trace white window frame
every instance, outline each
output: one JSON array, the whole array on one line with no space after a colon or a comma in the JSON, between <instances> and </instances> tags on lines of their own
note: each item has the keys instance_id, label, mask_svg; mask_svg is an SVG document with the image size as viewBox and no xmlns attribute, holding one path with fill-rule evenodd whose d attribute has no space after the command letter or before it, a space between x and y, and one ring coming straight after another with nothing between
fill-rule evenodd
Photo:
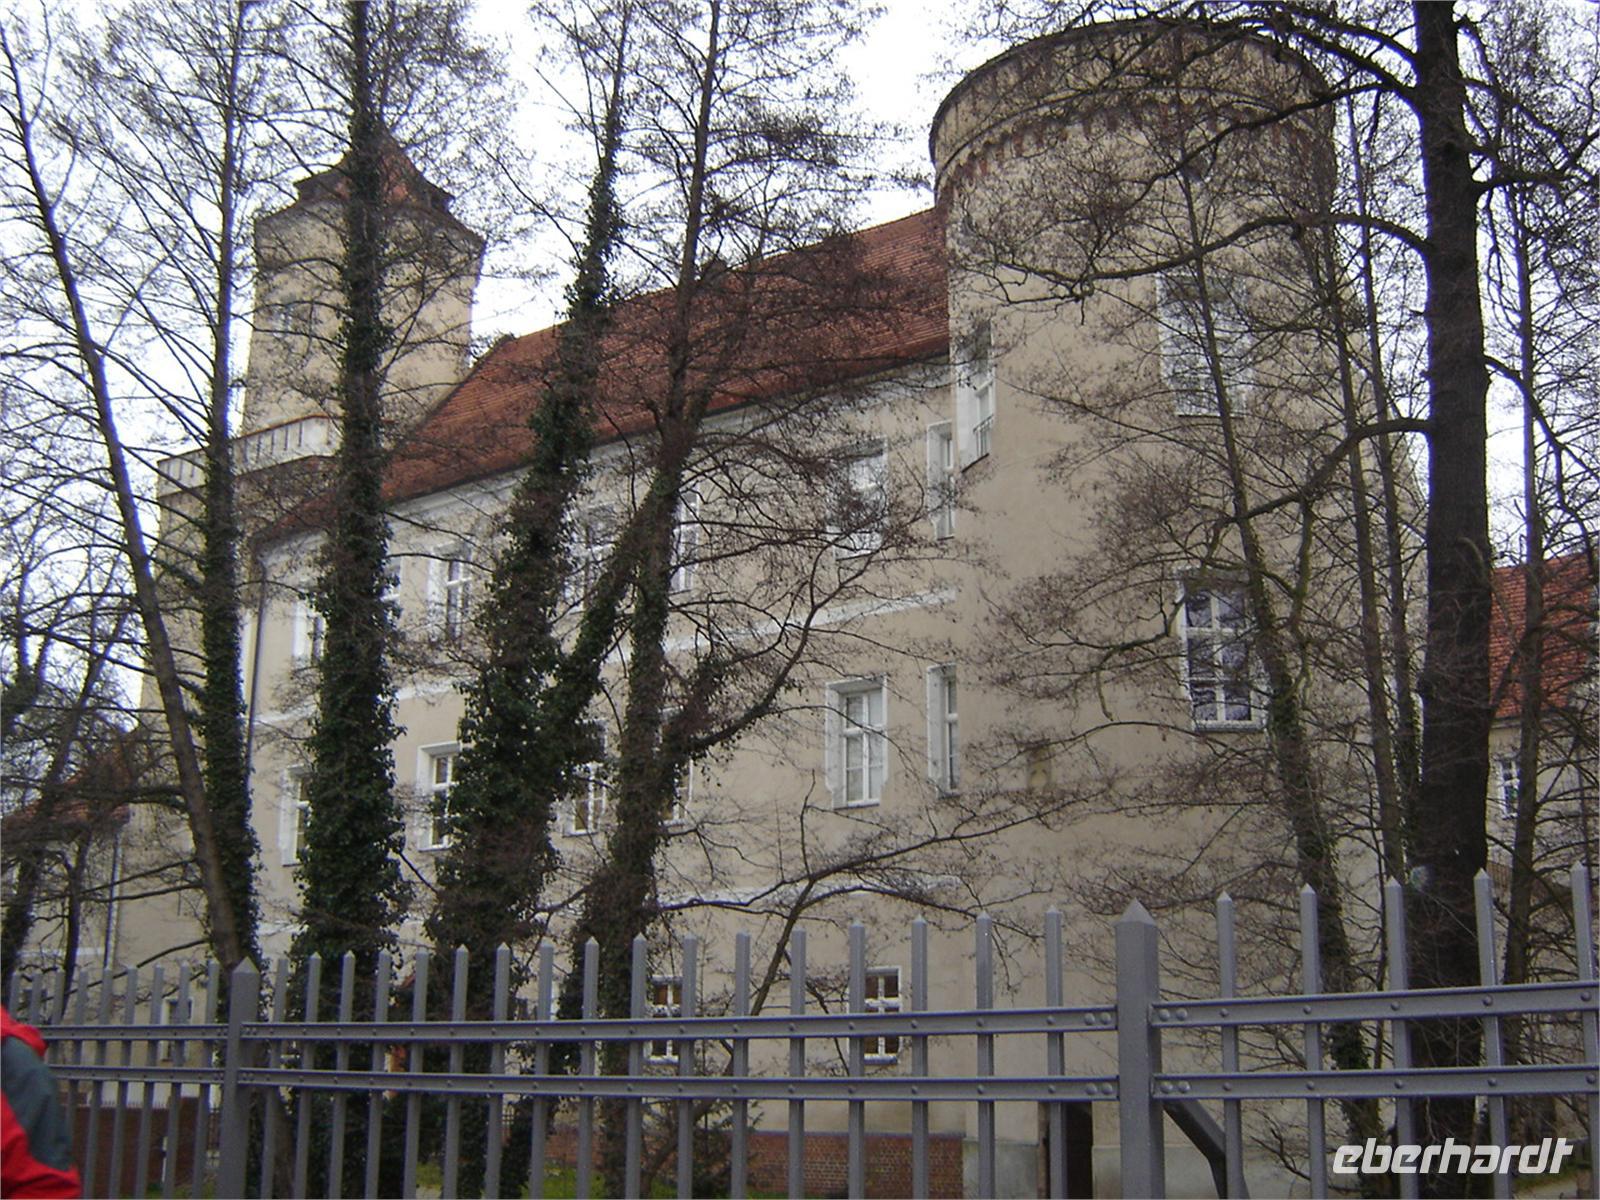
<instances>
[{"instance_id":1,"label":"white window frame","mask_svg":"<svg viewBox=\"0 0 1600 1200\"><path fill-rule=\"evenodd\" d=\"M673 780L673 793L663 825L667 828L680 828L689 824L697 773L695 760L690 759L676 773Z\"/></svg>"},{"instance_id":2,"label":"white window frame","mask_svg":"<svg viewBox=\"0 0 1600 1200\"><path fill-rule=\"evenodd\" d=\"M958 793L961 787L958 678L956 664L942 664L930 668L927 673L929 773L939 791L946 794ZM951 703L951 690L955 691L955 705Z\"/></svg>"},{"instance_id":3,"label":"white window frame","mask_svg":"<svg viewBox=\"0 0 1600 1200\"><path fill-rule=\"evenodd\" d=\"M595 727L599 744L600 756L578 767L577 778L583 793L571 796L566 807L563 830L567 836L593 837L600 833L604 825L608 806L609 774L606 753L608 741L604 725L596 722Z\"/></svg>"},{"instance_id":4,"label":"white window frame","mask_svg":"<svg viewBox=\"0 0 1600 1200\"><path fill-rule=\"evenodd\" d=\"M865 807L880 804L887 782L888 721L886 684L883 677L875 676L836 682L828 686L826 700L827 723L825 745L828 786L836 808ZM857 747L860 761L860 786L857 794L852 794L851 746ZM866 710L862 717L852 717L851 710L855 700L864 701ZM878 705L878 725L871 724L871 706L875 698Z\"/></svg>"},{"instance_id":5,"label":"white window frame","mask_svg":"<svg viewBox=\"0 0 1600 1200\"><path fill-rule=\"evenodd\" d=\"M930 425L927 434L927 468L928 510L932 528L932 535L937 541L952 537L955 532L955 497L957 473L954 434L951 422L943 421Z\"/></svg>"},{"instance_id":6,"label":"white window frame","mask_svg":"<svg viewBox=\"0 0 1600 1200\"><path fill-rule=\"evenodd\" d=\"M304 833L309 816L310 804L305 791L310 772L309 767L289 767L283 772L280 790L280 810L279 839L281 866L298 865L304 847Z\"/></svg>"},{"instance_id":7,"label":"white window frame","mask_svg":"<svg viewBox=\"0 0 1600 1200\"><path fill-rule=\"evenodd\" d=\"M456 784L456 766L460 751L459 743L446 743L422 748L419 752L419 791L423 798L423 805L418 824L418 848L425 851L440 851L451 845L448 835L439 833L439 821L449 812L450 796ZM441 782L438 778L436 768L440 761L447 762L447 778Z\"/></svg>"},{"instance_id":8,"label":"white window frame","mask_svg":"<svg viewBox=\"0 0 1600 1200\"><path fill-rule=\"evenodd\" d=\"M897 1013L902 1011L903 1000L901 968L895 965L870 967L866 969L865 981L864 1010L868 1013ZM864 1061L869 1064L886 1064L898 1062L900 1055L901 1039L898 1034L863 1038ZM884 985L893 980L893 996L888 995Z\"/></svg>"},{"instance_id":9,"label":"white window frame","mask_svg":"<svg viewBox=\"0 0 1600 1200\"><path fill-rule=\"evenodd\" d=\"M829 532L834 541L834 556L841 559L858 557L872 553L881 548L888 509L888 452L886 439L880 438L861 443L843 454L844 495L840 498L846 520L830 526Z\"/></svg>"},{"instance_id":10,"label":"white window frame","mask_svg":"<svg viewBox=\"0 0 1600 1200\"><path fill-rule=\"evenodd\" d=\"M389 558L384 565L387 578L382 597L384 602L392 608L394 621L398 627L404 618L404 607L402 603L402 590L404 583L403 561L398 558Z\"/></svg>"},{"instance_id":11,"label":"white window frame","mask_svg":"<svg viewBox=\"0 0 1600 1200\"><path fill-rule=\"evenodd\" d=\"M682 1017L682 989L683 981L681 975L658 975L650 977L649 1014L654 1019L670 1020ZM677 1041L669 1039L651 1040L646 1045L646 1057L649 1062L660 1064L676 1064L680 1061Z\"/></svg>"},{"instance_id":12,"label":"white window frame","mask_svg":"<svg viewBox=\"0 0 1600 1200\"><path fill-rule=\"evenodd\" d=\"M982 321L960 342L955 365L956 410L960 468L965 469L991 454L995 419L996 378L992 328L990 321Z\"/></svg>"},{"instance_id":13,"label":"white window frame","mask_svg":"<svg viewBox=\"0 0 1600 1200\"><path fill-rule=\"evenodd\" d=\"M461 641L468 627L472 594L472 562L465 546L456 545L442 550L434 560L430 576L430 605L440 637L447 641Z\"/></svg>"},{"instance_id":14,"label":"white window frame","mask_svg":"<svg viewBox=\"0 0 1600 1200\"><path fill-rule=\"evenodd\" d=\"M294 616L292 658L296 665L303 667L316 665L320 660L325 649L326 627L325 617L315 608L311 598L302 598L296 602Z\"/></svg>"},{"instance_id":15,"label":"white window frame","mask_svg":"<svg viewBox=\"0 0 1600 1200\"><path fill-rule=\"evenodd\" d=\"M670 579L670 591L675 594L687 593L692 589L696 563L695 557L699 547L701 527L699 517L702 498L698 488L690 487L682 491L675 516L672 551L672 571Z\"/></svg>"},{"instance_id":16,"label":"white window frame","mask_svg":"<svg viewBox=\"0 0 1600 1200\"><path fill-rule=\"evenodd\" d=\"M569 605L578 604L590 593L614 549L621 520L616 509L609 505L595 504L583 509L573 529L573 540L570 550L570 573L562 590Z\"/></svg>"},{"instance_id":17,"label":"white window frame","mask_svg":"<svg viewBox=\"0 0 1600 1200\"><path fill-rule=\"evenodd\" d=\"M1217 417L1219 408L1205 335L1204 317L1194 279L1181 273L1169 273L1158 280L1157 318L1160 332L1159 350L1162 380L1171 393L1174 414L1181 417ZM1211 281L1207 292L1231 414L1246 413L1252 376L1248 360L1248 326L1234 289Z\"/></svg>"},{"instance_id":18,"label":"white window frame","mask_svg":"<svg viewBox=\"0 0 1600 1200\"><path fill-rule=\"evenodd\" d=\"M1516 753L1495 755L1493 777L1494 795L1502 818L1515 819L1520 789L1520 759Z\"/></svg>"},{"instance_id":19,"label":"white window frame","mask_svg":"<svg viewBox=\"0 0 1600 1200\"><path fill-rule=\"evenodd\" d=\"M1265 723L1265 700L1253 647L1252 625L1244 585L1236 580L1199 577L1183 579L1179 599L1178 623L1182 650L1182 678L1194 730L1261 729ZM1228 716L1228 706L1237 703L1237 694L1229 689L1230 682L1244 683L1247 712L1242 716ZM1208 597L1207 624L1197 626L1191 622L1192 600L1201 595ZM1229 608L1238 614L1237 624L1224 623L1219 596L1231 601ZM1245 656L1241 678L1239 663L1225 661L1223 655L1234 656L1241 645ZM1200 715L1203 704L1212 704L1216 715ZM1208 670L1195 671L1196 660L1204 657Z\"/></svg>"}]
</instances>

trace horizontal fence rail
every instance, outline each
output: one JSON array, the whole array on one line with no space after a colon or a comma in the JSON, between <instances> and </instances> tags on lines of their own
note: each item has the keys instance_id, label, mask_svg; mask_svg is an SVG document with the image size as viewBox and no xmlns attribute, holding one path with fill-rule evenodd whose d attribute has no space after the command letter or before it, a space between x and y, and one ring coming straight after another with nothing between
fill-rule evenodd
<instances>
[{"instance_id":1,"label":"horizontal fence rail","mask_svg":"<svg viewBox=\"0 0 1600 1200\"><path fill-rule=\"evenodd\" d=\"M579 965L582 1015L558 1020L553 949L541 946L529 985L530 1016L512 1020L511 955L503 946L494 960L487 1019L467 1020L470 969L465 949L452 956L449 996L429 995L438 961L424 951L409 959L410 1020L391 1020L397 965L384 954L364 988L348 955L329 989L322 960L308 959L295 979L281 960L265 979L247 963L224 982L216 968L108 972L65 993L59 973L12 985L11 1007L48 1028L53 1064L78 1113L86 1186L104 1179L108 1194L312 1195L322 1179L330 1192L417 1195L427 1161L436 1162L443 1196L457 1195L468 1158L484 1195L518 1194L506 1148L517 1145L534 1196L543 1194L557 1109L565 1116L576 1195L593 1194L597 1164L611 1163L628 1195L639 1195L647 1173L670 1167L680 1196L696 1194L697 1123L715 1108L733 1197L750 1189L752 1133L759 1120L787 1147L785 1188L805 1193L809 1105L830 1103L829 1123L842 1117L846 1193L866 1195L872 1105L909 1105L909 1191L928 1195L934 1138L930 1104L968 1105L976 1194L998 1195L997 1104L1039 1105L1047 1133L1044 1160L1050 1195L1067 1195L1069 1104L1112 1104L1117 1112L1123 1194L1163 1196L1168 1121L1202 1152L1220 1195L1245 1196L1244 1102L1302 1104L1311 1194L1329 1194L1327 1101L1381 1100L1392 1113L1395 1140L1414 1143L1418 1103L1439 1096L1483 1101L1489 1142L1508 1143L1510 1097L1578 1096L1594 1154L1600 1074L1596 1011L1600 1007L1588 875L1579 867L1571 876L1578 979L1507 986L1495 983L1494 913L1486 875L1477 893L1482 979L1480 986L1422 991L1405 987L1404 894L1397 883L1384 889L1391 989L1354 995L1322 991L1315 893L1300 894L1301 995L1240 997L1233 901L1217 901L1217 998L1163 998L1156 921L1136 902L1116 925L1116 1003L1066 1006L1063 917L1052 909L1044 921L1044 1007L996 1007L993 927L986 916L975 923L971 1008L930 1007L927 924L911 925L909 984L902 994L869 996L865 928L849 928L844 1012L810 1008L806 931L796 930L785 948L791 977L786 1006L774 990L765 1013L752 1014L751 939L737 934L723 1012L705 1014L698 939L682 939L670 990L652 975L645 939L634 943L627 1018L600 1018L598 947L590 942ZM1415 1065L1409 1041L1418 1021L1479 1021L1485 1046L1480 1064L1427 1068ZM1565 1062L1507 1064L1503 1021L1576 1014L1573 1055ZM1333 1070L1327 1048L1340 1027L1384 1032L1389 1057L1367 1069ZM1300 1049L1303 1065L1246 1068L1239 1035L1266 1030ZM1220 1057L1193 1069L1168 1068L1166 1037L1195 1034ZM1001 1072L997 1047L1022 1045L1039 1070ZM1401 1194L1415 1194L1417 1177L1398 1176ZM1497 1175L1496 1195L1511 1195L1511 1176Z\"/></svg>"}]
</instances>

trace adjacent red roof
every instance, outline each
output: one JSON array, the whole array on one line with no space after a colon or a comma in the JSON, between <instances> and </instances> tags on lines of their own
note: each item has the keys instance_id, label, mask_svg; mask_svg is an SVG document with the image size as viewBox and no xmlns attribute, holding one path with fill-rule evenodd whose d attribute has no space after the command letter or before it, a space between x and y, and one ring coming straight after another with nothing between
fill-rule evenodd
<instances>
[{"instance_id":1,"label":"adjacent red roof","mask_svg":"<svg viewBox=\"0 0 1600 1200\"><path fill-rule=\"evenodd\" d=\"M1541 623L1543 638L1543 693L1545 706L1560 708L1594 667L1596 647L1596 564L1591 554L1577 553L1546 560L1543 566L1545 620ZM1495 569L1492 579L1495 609L1491 622L1490 675L1496 718L1514 718L1520 713L1522 701L1520 649L1526 632L1526 568L1522 564Z\"/></svg>"},{"instance_id":2,"label":"adjacent red roof","mask_svg":"<svg viewBox=\"0 0 1600 1200\"><path fill-rule=\"evenodd\" d=\"M948 341L947 294L942 222L932 209L896 221L728 271L701 290L696 301L690 385L710 388L714 410L833 387L946 352ZM525 460L532 438L526 422L552 365L557 329L549 328L500 342L395 451L385 491L391 503L514 469ZM666 340L672 314L670 293L653 293L627 302L618 312L603 352L597 419L601 440L651 429L667 380Z\"/></svg>"}]
</instances>

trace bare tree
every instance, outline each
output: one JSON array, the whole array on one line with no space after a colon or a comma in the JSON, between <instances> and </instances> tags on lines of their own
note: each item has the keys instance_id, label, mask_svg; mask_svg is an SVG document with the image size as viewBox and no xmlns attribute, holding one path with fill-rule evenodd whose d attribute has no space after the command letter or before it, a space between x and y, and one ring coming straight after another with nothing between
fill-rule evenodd
<instances>
[{"instance_id":1,"label":"bare tree","mask_svg":"<svg viewBox=\"0 0 1600 1200\"><path fill-rule=\"evenodd\" d=\"M208 13L215 21L155 14L107 56L85 41L72 54L84 80L46 95L40 83L56 49L41 18L38 45L21 24L6 31L8 218L31 251L10 261L23 292L41 298L22 314L29 349L13 359L24 385L38 390L54 371L82 389L78 414L101 444L151 673L196 854L211 945L228 965L256 953L253 875L254 841L244 783L237 654L236 537L226 445L241 190L245 181L246 93L261 77L245 64L246 44L263 36L247 6ZM183 642L157 576L140 489L142 472L121 429L132 404L191 423L208 449L207 490L200 512L201 702L198 718L189 710ZM140 103L118 105L131 90Z\"/></svg>"}]
</instances>

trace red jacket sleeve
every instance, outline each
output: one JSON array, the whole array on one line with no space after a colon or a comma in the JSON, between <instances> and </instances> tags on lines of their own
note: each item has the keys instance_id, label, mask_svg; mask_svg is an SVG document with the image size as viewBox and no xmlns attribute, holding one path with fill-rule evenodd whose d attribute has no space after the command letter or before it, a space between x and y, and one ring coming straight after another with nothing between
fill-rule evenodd
<instances>
[{"instance_id":1,"label":"red jacket sleeve","mask_svg":"<svg viewBox=\"0 0 1600 1200\"><path fill-rule=\"evenodd\" d=\"M34 1030L12 1021L7 1013L0 1041L0 1171L0 1197L50 1197L73 1198L82 1196L80 1177L72 1158L70 1132L56 1094L56 1082L37 1052L44 1045Z\"/></svg>"}]
</instances>

